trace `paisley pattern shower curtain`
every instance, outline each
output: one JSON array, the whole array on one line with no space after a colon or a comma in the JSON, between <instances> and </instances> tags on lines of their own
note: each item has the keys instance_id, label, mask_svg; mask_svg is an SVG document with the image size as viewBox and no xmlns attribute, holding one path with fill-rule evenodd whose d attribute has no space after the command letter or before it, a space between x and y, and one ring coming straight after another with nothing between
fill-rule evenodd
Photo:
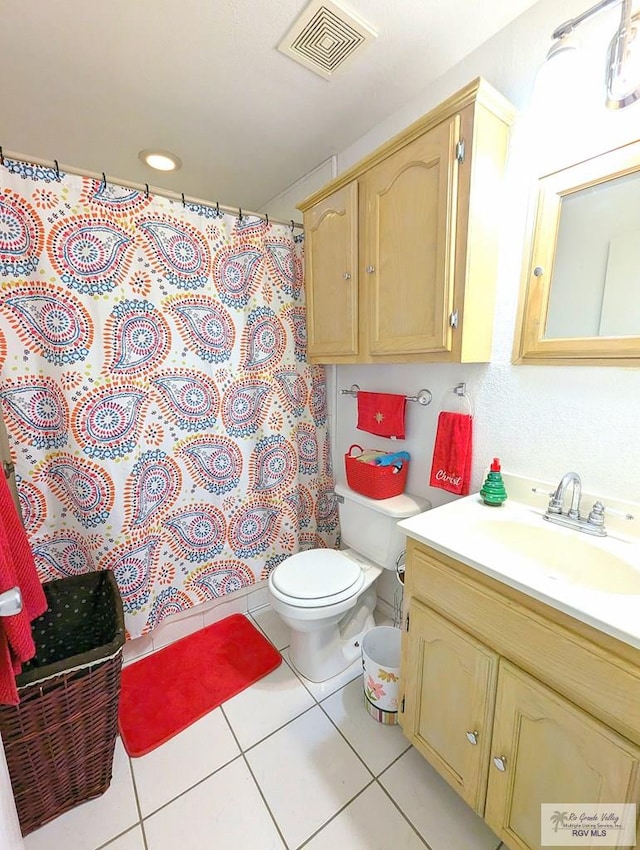
<instances>
[{"instance_id":1,"label":"paisley pattern shower curtain","mask_svg":"<svg viewBox=\"0 0 640 850\"><path fill-rule=\"evenodd\" d=\"M287 227L269 225L256 217L239 218L204 206L187 204L7 159L0 169L0 400L14 456L22 512L42 581L96 569L113 569L122 594L129 636L143 635L169 615L259 581L284 558L300 549L336 546L338 531L327 424L324 369L306 365L302 243Z\"/></svg>"}]
</instances>

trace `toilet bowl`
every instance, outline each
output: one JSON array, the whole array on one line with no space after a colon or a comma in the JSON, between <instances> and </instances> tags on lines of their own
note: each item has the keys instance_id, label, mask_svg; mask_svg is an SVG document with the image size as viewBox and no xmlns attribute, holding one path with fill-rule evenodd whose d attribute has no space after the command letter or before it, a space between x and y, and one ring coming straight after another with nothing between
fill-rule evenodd
<instances>
[{"instance_id":1,"label":"toilet bowl","mask_svg":"<svg viewBox=\"0 0 640 850\"><path fill-rule=\"evenodd\" d=\"M375 583L385 568L394 570L396 560L403 550L405 538L396 525L399 520L416 514L431 507L427 501L407 494L384 500L373 500L355 493L343 485L336 485L343 542L351 546L343 550L316 549L297 553L279 564L269 575L268 588L271 605L291 630L290 659L294 667L310 681L321 682L342 672L359 657L361 637L375 625L373 614L377 601Z\"/></svg>"}]
</instances>

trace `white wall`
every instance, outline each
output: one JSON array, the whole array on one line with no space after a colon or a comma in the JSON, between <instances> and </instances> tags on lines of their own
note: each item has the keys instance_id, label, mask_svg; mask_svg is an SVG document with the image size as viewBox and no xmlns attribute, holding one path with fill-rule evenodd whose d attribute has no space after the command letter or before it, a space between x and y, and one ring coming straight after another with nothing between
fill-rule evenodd
<instances>
[{"instance_id":1,"label":"white wall","mask_svg":"<svg viewBox=\"0 0 640 850\"><path fill-rule=\"evenodd\" d=\"M580 26L578 34L586 43L589 66L581 71L581 82L574 101L565 97L562 116L554 118L531 102L536 74L550 44L550 34L559 23L584 10L584 0L542 1L474 52L422 94L338 155L338 168L341 172L475 77L483 76L521 110L511 137L497 285L498 290L492 363L483 365L337 366L337 390L357 383L362 389L414 393L423 386L432 390L435 402L428 408L409 405L407 448L413 457L407 489L440 505L451 498L445 492L427 486L438 411L456 397L444 394L459 381L465 381L473 400L475 433L472 489L480 489L485 469L494 455L500 456L508 471L556 482L568 469L580 472L588 490L640 501L640 450L640 371L632 367L579 367L513 366L511 359L526 228L532 187L538 176L640 136L640 104L616 114L604 110L601 80L605 65L605 47L618 21L619 9L609 10ZM389 447L395 444L356 431L355 404L351 397L338 395L333 399L337 416L335 468L339 477L343 475L342 456L352 443Z\"/></svg>"}]
</instances>

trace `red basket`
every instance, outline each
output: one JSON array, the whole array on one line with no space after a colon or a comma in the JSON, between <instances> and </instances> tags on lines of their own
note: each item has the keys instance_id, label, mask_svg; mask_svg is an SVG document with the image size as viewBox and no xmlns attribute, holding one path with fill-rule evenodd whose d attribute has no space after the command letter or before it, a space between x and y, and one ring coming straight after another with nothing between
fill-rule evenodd
<instances>
[{"instance_id":1,"label":"red basket","mask_svg":"<svg viewBox=\"0 0 640 850\"><path fill-rule=\"evenodd\" d=\"M409 465L408 461L403 462L399 470L392 466L379 466L359 461L351 452L355 449L359 449L359 454L363 452L362 446L353 444L345 456L345 466L347 482L351 489L363 495L373 499L386 499L403 493L405 489Z\"/></svg>"}]
</instances>

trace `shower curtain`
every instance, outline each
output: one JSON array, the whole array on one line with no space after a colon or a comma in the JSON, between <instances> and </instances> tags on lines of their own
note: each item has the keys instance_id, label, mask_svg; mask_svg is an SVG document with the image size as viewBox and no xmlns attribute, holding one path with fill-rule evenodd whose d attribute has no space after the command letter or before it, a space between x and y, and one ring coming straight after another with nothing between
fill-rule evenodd
<instances>
[{"instance_id":1,"label":"shower curtain","mask_svg":"<svg viewBox=\"0 0 640 850\"><path fill-rule=\"evenodd\" d=\"M324 369L305 363L305 317L302 258L303 240L289 228L220 212L214 208L178 202L94 180L6 159L0 169L0 402L11 441L23 517L42 581L96 569L113 569L122 595L129 637L145 634L170 615L260 581L287 556L302 549L337 546L338 529L328 433Z\"/></svg>"}]
</instances>

